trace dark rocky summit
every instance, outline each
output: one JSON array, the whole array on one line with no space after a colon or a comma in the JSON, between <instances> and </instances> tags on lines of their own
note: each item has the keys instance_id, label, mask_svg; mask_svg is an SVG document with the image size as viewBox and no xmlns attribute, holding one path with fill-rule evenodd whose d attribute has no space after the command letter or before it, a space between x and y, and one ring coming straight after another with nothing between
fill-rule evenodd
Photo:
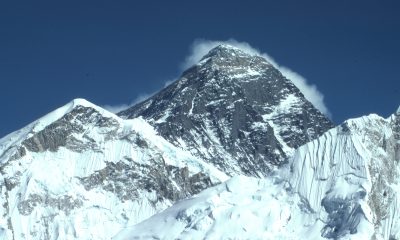
<instances>
[{"instance_id":1,"label":"dark rocky summit","mask_svg":"<svg viewBox=\"0 0 400 240\"><path fill-rule=\"evenodd\" d=\"M292 150L316 138L335 125L311 104L291 81L286 78L264 58L248 54L236 48L226 45L219 45L203 57L199 63L186 70L178 80L149 99L117 114L124 118L135 118L141 116L157 129L160 134L175 145L188 150L193 154L207 160L228 174L242 173L253 176L262 176L268 173L271 169L284 163Z\"/></svg>"}]
</instances>

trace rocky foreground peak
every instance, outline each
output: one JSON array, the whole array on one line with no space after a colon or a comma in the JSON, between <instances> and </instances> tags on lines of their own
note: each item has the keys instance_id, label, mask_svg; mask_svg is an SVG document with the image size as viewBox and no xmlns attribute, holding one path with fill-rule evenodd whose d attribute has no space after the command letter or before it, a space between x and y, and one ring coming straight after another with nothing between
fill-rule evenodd
<instances>
[{"instance_id":1,"label":"rocky foreground peak","mask_svg":"<svg viewBox=\"0 0 400 240\"><path fill-rule=\"evenodd\" d=\"M157 134L152 127L141 118L125 120L83 99L76 99L41 118L24 128L7 136L0 140L0 239L109 239L126 226L139 222L179 200L187 197L227 179L226 175L212 166L184 151L175 147Z\"/></svg>"}]
</instances>

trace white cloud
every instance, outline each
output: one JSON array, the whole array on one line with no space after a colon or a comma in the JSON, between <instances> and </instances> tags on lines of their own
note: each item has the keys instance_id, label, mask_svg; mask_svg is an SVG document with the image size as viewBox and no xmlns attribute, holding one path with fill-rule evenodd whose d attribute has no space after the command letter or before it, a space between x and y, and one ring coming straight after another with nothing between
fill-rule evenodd
<instances>
[{"instance_id":1,"label":"white cloud","mask_svg":"<svg viewBox=\"0 0 400 240\"><path fill-rule=\"evenodd\" d=\"M316 85L307 83L307 80L303 77L302 76L286 67L280 66L279 69L284 76L292 81L295 86L300 89L300 90L306 98L309 101L318 109L329 117L331 117L331 114L329 110L324 102L324 95L317 89Z\"/></svg>"},{"instance_id":2,"label":"white cloud","mask_svg":"<svg viewBox=\"0 0 400 240\"><path fill-rule=\"evenodd\" d=\"M153 92L155 93L147 94L146 93L138 95L130 104L126 104L108 105L103 105L102 107L107 110L113 113L117 113L135 105L136 104L141 102L149 98L157 92Z\"/></svg>"},{"instance_id":3,"label":"white cloud","mask_svg":"<svg viewBox=\"0 0 400 240\"><path fill-rule=\"evenodd\" d=\"M165 88L174 82L175 82L177 78L175 79L173 79L165 81L164 85L164 89Z\"/></svg>"},{"instance_id":4,"label":"white cloud","mask_svg":"<svg viewBox=\"0 0 400 240\"><path fill-rule=\"evenodd\" d=\"M107 105L101 106L105 109L113 113L117 113L121 111L125 110L139 103L148 99L160 91L154 91L156 92L148 93L144 93L140 94L129 104L123 104L111 105ZM166 88L167 87L178 79L179 78L174 78L176 79L171 79L164 82L164 84L162 88Z\"/></svg>"},{"instance_id":5,"label":"white cloud","mask_svg":"<svg viewBox=\"0 0 400 240\"><path fill-rule=\"evenodd\" d=\"M111 112L116 114L117 113L127 109L141 102L146 100L157 93L159 91L154 91L156 92L148 93L144 93L140 94L129 104L124 104L126 103L121 104L111 105L103 105L102 107L107 110ZM165 80L163 88L165 88L174 82L176 79L173 80L171 79L166 81Z\"/></svg>"},{"instance_id":6,"label":"white cloud","mask_svg":"<svg viewBox=\"0 0 400 240\"><path fill-rule=\"evenodd\" d=\"M238 48L250 54L254 55L258 55L263 57L282 73L285 77L292 81L295 86L299 88L308 101L309 101L318 109L323 113L330 117L332 116L324 102L324 96L317 88L315 84L309 84L305 78L299 74L284 66L279 65L274 59L267 54L260 51L252 46L246 42L240 42L236 40L232 39L225 41L214 41L201 39L199 40L195 40L190 49L190 53L185 59L185 61L181 64L181 68L185 69L195 64L206 54L213 48L221 44L227 44Z\"/></svg>"},{"instance_id":7,"label":"white cloud","mask_svg":"<svg viewBox=\"0 0 400 240\"><path fill-rule=\"evenodd\" d=\"M115 114L130 107L132 105L128 104L119 104L117 105L106 105L100 106L103 108L109 111L110 112L115 113Z\"/></svg>"}]
</instances>

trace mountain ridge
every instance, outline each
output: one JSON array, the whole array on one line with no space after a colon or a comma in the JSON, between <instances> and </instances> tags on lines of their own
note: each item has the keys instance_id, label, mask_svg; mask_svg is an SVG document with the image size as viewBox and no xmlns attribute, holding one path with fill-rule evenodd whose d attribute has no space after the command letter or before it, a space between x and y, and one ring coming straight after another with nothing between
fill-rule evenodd
<instances>
[{"instance_id":1,"label":"mountain ridge","mask_svg":"<svg viewBox=\"0 0 400 240\"><path fill-rule=\"evenodd\" d=\"M226 175L208 164L186 152L173 146L161 137L157 135L153 128L140 118L125 120L101 108L82 99L78 99L71 102L34 122L23 129L0 140L0 213L5 222L0 222L0 231L5 239L109 239L127 224L134 224L171 205L176 201L228 179ZM104 221L100 229L99 220Z\"/></svg>"},{"instance_id":2,"label":"mountain ridge","mask_svg":"<svg viewBox=\"0 0 400 240\"><path fill-rule=\"evenodd\" d=\"M0 239L130 239L138 237L167 239L172 237L186 239L223 238L280 239L400 239L399 203L400 191L400 115L398 110L388 118L371 115L349 120L336 126L306 99L299 89L266 59L228 45L221 45L213 49L197 63L184 72L179 79L152 97L116 115L83 99L75 99L23 128L0 139Z\"/></svg>"}]
</instances>

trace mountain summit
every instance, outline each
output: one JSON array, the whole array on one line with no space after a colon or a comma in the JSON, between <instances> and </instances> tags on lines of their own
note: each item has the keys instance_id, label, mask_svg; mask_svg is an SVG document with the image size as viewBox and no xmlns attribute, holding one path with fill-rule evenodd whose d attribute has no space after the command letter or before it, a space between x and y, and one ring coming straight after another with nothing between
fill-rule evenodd
<instances>
[{"instance_id":1,"label":"mountain summit","mask_svg":"<svg viewBox=\"0 0 400 240\"><path fill-rule=\"evenodd\" d=\"M149 99L117 114L124 118L135 118L140 116L147 120L164 137L176 146L188 150L193 154L215 165L221 170L231 175L242 174L253 176L264 176L272 169L286 161L293 150L303 144L316 138L333 126L332 122L311 104L291 81L283 76L276 68L263 57L247 53L235 47L223 44L211 49L198 63L186 70L178 80Z\"/></svg>"}]
</instances>

